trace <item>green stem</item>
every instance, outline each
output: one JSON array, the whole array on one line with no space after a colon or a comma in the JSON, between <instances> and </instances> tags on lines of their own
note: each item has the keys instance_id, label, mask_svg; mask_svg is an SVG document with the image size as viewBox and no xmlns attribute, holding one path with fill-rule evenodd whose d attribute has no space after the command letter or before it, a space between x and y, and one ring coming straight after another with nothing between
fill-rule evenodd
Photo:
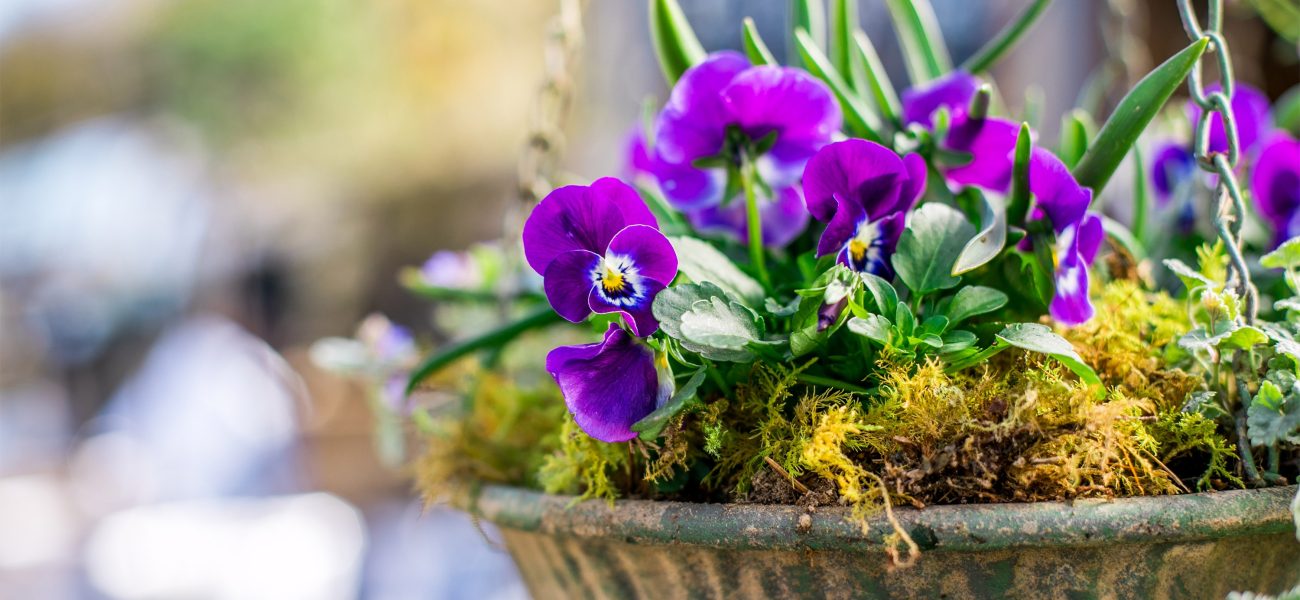
<instances>
[{"instance_id":1,"label":"green stem","mask_svg":"<svg viewBox=\"0 0 1300 600\"><path fill-rule=\"evenodd\" d=\"M459 359L478 350L498 347L511 341L527 331L560 322L561 318L548 306L544 306L518 319L476 337L461 341L446 348L442 351L430 356L414 370L408 382L406 393L410 393L424 380Z\"/></svg>"},{"instance_id":2,"label":"green stem","mask_svg":"<svg viewBox=\"0 0 1300 600\"><path fill-rule=\"evenodd\" d=\"M770 286L770 280L765 263L765 255L763 241L761 215L755 190L755 176L753 159L745 157L740 168L741 180L746 206L748 241L751 262L762 285L766 288Z\"/></svg>"},{"instance_id":3,"label":"green stem","mask_svg":"<svg viewBox=\"0 0 1300 600\"><path fill-rule=\"evenodd\" d=\"M866 395L874 394L877 390L876 388L867 388L840 380L832 378L801 373L795 377L798 382L810 385L816 385L838 389L854 393Z\"/></svg>"}]
</instances>

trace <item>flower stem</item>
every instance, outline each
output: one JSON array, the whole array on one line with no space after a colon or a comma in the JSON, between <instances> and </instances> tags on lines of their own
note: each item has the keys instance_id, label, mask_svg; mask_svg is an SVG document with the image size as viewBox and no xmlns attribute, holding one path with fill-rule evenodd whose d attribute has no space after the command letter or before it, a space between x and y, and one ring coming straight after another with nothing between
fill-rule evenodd
<instances>
[{"instance_id":1,"label":"flower stem","mask_svg":"<svg viewBox=\"0 0 1300 600\"><path fill-rule=\"evenodd\" d=\"M763 241L761 216L755 190L755 163L747 156L742 162L740 169L741 183L745 199L747 224L746 228L751 262L762 285L766 288L770 286L770 278L766 268Z\"/></svg>"}]
</instances>

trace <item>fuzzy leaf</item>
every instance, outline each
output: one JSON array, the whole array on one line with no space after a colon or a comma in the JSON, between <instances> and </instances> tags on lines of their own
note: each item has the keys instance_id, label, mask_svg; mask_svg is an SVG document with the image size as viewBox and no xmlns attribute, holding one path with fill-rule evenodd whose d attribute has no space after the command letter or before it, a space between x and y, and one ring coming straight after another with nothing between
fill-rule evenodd
<instances>
[{"instance_id":1,"label":"fuzzy leaf","mask_svg":"<svg viewBox=\"0 0 1300 600\"><path fill-rule=\"evenodd\" d=\"M1213 391L1202 391L1191 392L1181 412L1194 413L1198 413L1210 419L1215 419L1227 415L1215 400L1217 394Z\"/></svg>"},{"instance_id":2,"label":"fuzzy leaf","mask_svg":"<svg viewBox=\"0 0 1300 600\"><path fill-rule=\"evenodd\" d=\"M1235 328L1230 332L1219 342L1219 346L1232 349L1245 350L1268 342L1268 337L1262 330L1252 326L1245 325Z\"/></svg>"},{"instance_id":3,"label":"fuzzy leaf","mask_svg":"<svg viewBox=\"0 0 1300 600\"><path fill-rule=\"evenodd\" d=\"M1101 381L1093 369L1086 364L1074 349L1070 342L1055 333L1048 326L1032 323L1010 324L996 336L998 340L1006 344L1030 351L1046 354L1060 362L1072 371L1085 382L1091 385L1101 385Z\"/></svg>"},{"instance_id":4,"label":"fuzzy leaf","mask_svg":"<svg viewBox=\"0 0 1300 600\"><path fill-rule=\"evenodd\" d=\"M1294 443L1300 442L1300 400L1293 389L1285 394L1270 381L1264 381L1247 411L1247 433L1253 446L1270 446L1283 441Z\"/></svg>"},{"instance_id":5,"label":"fuzzy leaf","mask_svg":"<svg viewBox=\"0 0 1300 600\"><path fill-rule=\"evenodd\" d=\"M730 301L716 296L709 299L695 302L690 311L682 314L680 328L684 340L714 349L735 351L743 349L749 344L761 340L762 336L757 317L752 310L735 301Z\"/></svg>"},{"instance_id":6,"label":"fuzzy leaf","mask_svg":"<svg viewBox=\"0 0 1300 600\"><path fill-rule=\"evenodd\" d=\"M1300 237L1295 237L1290 239L1283 243L1276 249L1260 258L1260 264L1266 268L1289 269L1300 266Z\"/></svg>"},{"instance_id":7,"label":"fuzzy leaf","mask_svg":"<svg viewBox=\"0 0 1300 600\"><path fill-rule=\"evenodd\" d=\"M863 318L854 317L848 321L847 326L850 331L863 336L883 346L888 346L891 341L891 333L893 326L890 320L880 315L873 314Z\"/></svg>"},{"instance_id":8,"label":"fuzzy leaf","mask_svg":"<svg viewBox=\"0 0 1300 600\"><path fill-rule=\"evenodd\" d=\"M1176 275L1184 284L1187 290L1192 290L1202 285L1207 286L1213 289L1217 288L1216 283L1204 275L1177 259L1166 259L1162 261L1163 265Z\"/></svg>"},{"instance_id":9,"label":"fuzzy leaf","mask_svg":"<svg viewBox=\"0 0 1300 600\"><path fill-rule=\"evenodd\" d=\"M764 309L773 316L781 318L793 316L797 310L800 303L799 298L796 298L790 302L784 305L780 304L777 300L769 297L764 300Z\"/></svg>"},{"instance_id":10,"label":"fuzzy leaf","mask_svg":"<svg viewBox=\"0 0 1300 600\"><path fill-rule=\"evenodd\" d=\"M946 313L950 321L954 325L974 316L991 312L999 309L1006 305L1009 299L1006 294L996 289L982 286L967 286L959 289L948 306Z\"/></svg>"},{"instance_id":11,"label":"fuzzy leaf","mask_svg":"<svg viewBox=\"0 0 1300 600\"><path fill-rule=\"evenodd\" d=\"M676 0L650 0L650 22L652 42L661 68L669 85L673 85L688 68L703 61L706 53Z\"/></svg>"},{"instance_id":12,"label":"fuzzy leaf","mask_svg":"<svg viewBox=\"0 0 1300 600\"><path fill-rule=\"evenodd\" d=\"M1123 98L1101 128L1096 138L1072 171L1079 184L1092 189L1098 196L1147 125L1163 107L1169 98L1181 85L1206 49L1208 38L1202 38L1169 59L1146 76Z\"/></svg>"},{"instance_id":13,"label":"fuzzy leaf","mask_svg":"<svg viewBox=\"0 0 1300 600\"><path fill-rule=\"evenodd\" d=\"M652 306L652 311L659 323L662 331L670 337L679 341L682 347L713 360L732 362L747 362L753 358L752 353L746 349L727 349L717 348L690 339L683 330L685 315L694 311L697 304L705 303L712 306L715 299L727 304L740 304L735 298L711 282L678 285L667 288L659 292ZM696 327L703 326L698 322Z\"/></svg>"},{"instance_id":14,"label":"fuzzy leaf","mask_svg":"<svg viewBox=\"0 0 1300 600\"><path fill-rule=\"evenodd\" d=\"M958 210L942 204L928 203L923 205L914 212L907 228L902 234L892 261L899 276L914 294L926 294L939 290L955 287L961 279L951 274L952 266L962 251L963 244L974 235L974 228Z\"/></svg>"},{"instance_id":15,"label":"fuzzy leaf","mask_svg":"<svg viewBox=\"0 0 1300 600\"><path fill-rule=\"evenodd\" d=\"M999 255L1006 245L1007 227L1007 214L1005 202L1001 196L988 194L980 194L981 228L965 245L953 265L951 275L958 276L987 264Z\"/></svg>"},{"instance_id":16,"label":"fuzzy leaf","mask_svg":"<svg viewBox=\"0 0 1300 600\"><path fill-rule=\"evenodd\" d=\"M631 426L632 430L639 433L640 440L653 441L658 438L671 419L691 407L701 404L697 393L700 386L705 379L706 373L705 369L699 369L691 377L666 403L645 417Z\"/></svg>"},{"instance_id":17,"label":"fuzzy leaf","mask_svg":"<svg viewBox=\"0 0 1300 600\"><path fill-rule=\"evenodd\" d=\"M679 271L693 282L698 283L708 282L735 296L746 305L752 307L762 306L766 295L764 290L758 282L743 272L728 258L712 245L698 239L687 237L674 237L670 239L679 260Z\"/></svg>"}]
</instances>

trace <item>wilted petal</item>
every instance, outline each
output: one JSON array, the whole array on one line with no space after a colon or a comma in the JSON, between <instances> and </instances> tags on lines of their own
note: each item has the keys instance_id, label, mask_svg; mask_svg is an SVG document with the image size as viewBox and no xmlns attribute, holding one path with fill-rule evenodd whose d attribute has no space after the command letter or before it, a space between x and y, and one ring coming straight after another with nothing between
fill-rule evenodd
<instances>
[{"instance_id":1,"label":"wilted petal","mask_svg":"<svg viewBox=\"0 0 1300 600\"><path fill-rule=\"evenodd\" d=\"M575 250L603 253L612 237L628 225L641 224L657 227L657 221L633 188L615 178L601 178L589 186L565 186L551 192L533 210L523 228L523 243L527 262L538 273L544 275L551 261L563 253Z\"/></svg>"},{"instance_id":2,"label":"wilted petal","mask_svg":"<svg viewBox=\"0 0 1300 600\"><path fill-rule=\"evenodd\" d=\"M601 343L554 348L547 356L547 370L556 381L576 422L582 430L595 439L610 443L631 440L637 436L630 427L656 409L658 382L652 350L637 342L616 324L611 324Z\"/></svg>"},{"instance_id":3,"label":"wilted petal","mask_svg":"<svg viewBox=\"0 0 1300 600\"><path fill-rule=\"evenodd\" d=\"M1273 129L1268 98L1263 92L1247 84L1237 83L1230 104L1237 130L1239 146L1243 153L1248 153L1269 137ZM1209 150L1213 152L1224 152L1229 149L1221 115L1216 114L1211 117L1209 141ZM1201 113L1200 107L1193 102L1188 103L1192 123L1197 123ZM1222 90L1221 84L1215 83L1205 86L1206 95Z\"/></svg>"},{"instance_id":4,"label":"wilted petal","mask_svg":"<svg viewBox=\"0 0 1300 600\"><path fill-rule=\"evenodd\" d=\"M1254 166L1250 182L1252 196L1257 209L1272 224L1275 231L1275 241L1279 243L1292 236L1292 224L1300 213L1300 142L1283 134L1279 134L1270 139L1264 146Z\"/></svg>"},{"instance_id":5,"label":"wilted petal","mask_svg":"<svg viewBox=\"0 0 1300 600\"><path fill-rule=\"evenodd\" d=\"M953 116L965 113L979 86L979 80L970 74L957 71L921 86L904 90L901 96L905 124L917 123L927 128L933 127L932 118L934 113L941 107L946 107Z\"/></svg>"},{"instance_id":6,"label":"wilted petal","mask_svg":"<svg viewBox=\"0 0 1300 600\"><path fill-rule=\"evenodd\" d=\"M573 250L560 255L550 262L544 274L544 291L549 302L558 315L572 322L581 322L590 314L591 310L588 303L588 296L595 284L594 280L602 261L600 255L586 250Z\"/></svg>"},{"instance_id":7,"label":"wilted petal","mask_svg":"<svg viewBox=\"0 0 1300 600\"><path fill-rule=\"evenodd\" d=\"M855 202L871 217L879 217L899 210L901 188L907 182L908 170L901 158L891 150L879 144L859 139L850 139L826 145L809 161L804 172L803 187L808 210L820 221L830 221L838 208L837 196L846 201Z\"/></svg>"},{"instance_id":8,"label":"wilted petal","mask_svg":"<svg viewBox=\"0 0 1300 600\"><path fill-rule=\"evenodd\" d=\"M640 277L651 279L667 285L675 278L678 270L678 261L674 248L665 236L655 228L643 225L632 225L619 232L611 241L606 252L606 258L610 259L615 256L624 257L629 260Z\"/></svg>"},{"instance_id":9,"label":"wilted petal","mask_svg":"<svg viewBox=\"0 0 1300 600\"><path fill-rule=\"evenodd\" d=\"M710 54L702 63L688 69L677 82L657 120L655 151L662 159L675 164L688 163L699 158L714 155L721 149L731 113L724 103L722 93L736 76L750 67L750 63L742 54L731 51L723 51Z\"/></svg>"},{"instance_id":10,"label":"wilted petal","mask_svg":"<svg viewBox=\"0 0 1300 600\"><path fill-rule=\"evenodd\" d=\"M760 66L746 70L735 77L723 92L723 101L731 116L730 121L738 125L752 139L759 139L772 132L777 132L778 145L786 147L785 152L795 149L814 151L840 129L842 117L838 103L826 85L803 70L788 67Z\"/></svg>"},{"instance_id":11,"label":"wilted petal","mask_svg":"<svg viewBox=\"0 0 1300 600\"><path fill-rule=\"evenodd\" d=\"M947 169L946 177L949 181L962 185L970 185L1005 193L1010 187L1014 164L1014 154L1020 126L1012 122L996 118L970 119L963 117L955 120L944 143L945 149L971 154L971 161L963 165Z\"/></svg>"},{"instance_id":12,"label":"wilted petal","mask_svg":"<svg viewBox=\"0 0 1300 600\"><path fill-rule=\"evenodd\" d=\"M1184 145L1170 143L1164 145L1157 151L1152 164L1152 180L1158 205L1162 206L1167 204L1175 191L1182 182L1193 176L1196 167L1193 156Z\"/></svg>"}]
</instances>

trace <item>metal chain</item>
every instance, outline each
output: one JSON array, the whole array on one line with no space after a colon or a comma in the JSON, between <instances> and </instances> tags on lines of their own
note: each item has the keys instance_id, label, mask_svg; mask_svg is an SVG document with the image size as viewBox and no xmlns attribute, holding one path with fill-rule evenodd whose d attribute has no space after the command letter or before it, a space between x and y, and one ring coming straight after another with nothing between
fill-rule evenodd
<instances>
[{"instance_id":1,"label":"metal chain","mask_svg":"<svg viewBox=\"0 0 1300 600\"><path fill-rule=\"evenodd\" d=\"M533 122L525 146L522 150L518 164L519 174L518 191L521 202L526 208L538 201L553 189L555 169L565 144L563 126L572 101L575 85L574 75L581 57L584 39L582 26L583 0L559 0L560 9L549 25L547 44L544 49L545 73L538 94Z\"/></svg>"},{"instance_id":2,"label":"metal chain","mask_svg":"<svg viewBox=\"0 0 1300 600\"><path fill-rule=\"evenodd\" d=\"M1203 170L1217 175L1216 194L1219 200L1214 222L1219 239L1224 243L1231 259L1227 282L1245 302L1244 318L1249 325L1256 319L1258 295L1242 252L1241 232L1245 217L1245 206L1235 172L1240 158L1240 150L1235 119L1231 109L1231 99L1236 86L1228 46L1221 32L1223 19L1223 0L1209 0L1208 25L1202 27L1191 0L1178 0L1179 11L1185 31L1193 42L1208 38L1207 52L1189 74L1188 83L1190 97L1202 110L1195 126L1193 152L1198 164ZM1202 64L1211 54L1217 61L1221 89L1206 94L1202 80ZM1228 147L1226 151L1211 151L1209 144L1211 125L1216 114L1221 118Z\"/></svg>"}]
</instances>

